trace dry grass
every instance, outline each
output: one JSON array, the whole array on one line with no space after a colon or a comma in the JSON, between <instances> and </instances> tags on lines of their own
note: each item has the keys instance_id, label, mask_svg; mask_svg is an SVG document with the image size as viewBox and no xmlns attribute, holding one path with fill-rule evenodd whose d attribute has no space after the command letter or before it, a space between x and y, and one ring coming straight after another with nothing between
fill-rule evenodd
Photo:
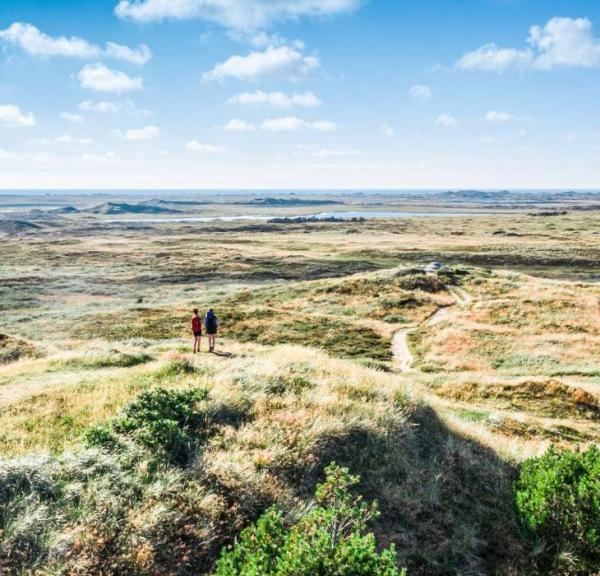
<instances>
[{"instance_id":1,"label":"dry grass","mask_svg":"<svg viewBox=\"0 0 600 576\"><path fill-rule=\"evenodd\" d=\"M36 525L54 532L41 544L49 573L164 574L205 574L222 545L275 500L292 516L305 505L326 464L335 459L363 476L362 492L380 502L383 516L374 528L382 544L397 543L401 561L414 574L524 574L527 554L513 519L511 484L515 463L554 444L575 445L600 439L597 350L600 345L599 288L571 278L597 273L597 217L584 213L547 219L522 216L439 220L325 224L206 227L167 226L152 236L128 229L92 230L77 226L46 235L7 240L0 275L0 329L22 353L10 356L0 369L0 452L5 458L0 469L26 469L33 454L51 453L40 458L40 471L60 469L60 481L86 502L78 512L61 502L40 501L39 514L28 508L18 517L27 537ZM90 427L108 421L143 391L156 388L208 388L212 407L222 416L188 468L153 470L147 454L128 456L135 464L84 450L83 437ZM192 306L216 306L222 330L218 348L228 354L189 356L189 319ZM451 290L418 274L401 272L415 263L434 259L494 267L458 269L465 273L444 279L460 284ZM400 375L391 359L391 335L403 326L415 326L408 342L415 357L413 372ZM80 461L95 462L93 480L78 468ZM498 270L528 267L536 276ZM473 298L458 302L463 289ZM243 415L228 421L223 413Z\"/></svg>"}]
</instances>

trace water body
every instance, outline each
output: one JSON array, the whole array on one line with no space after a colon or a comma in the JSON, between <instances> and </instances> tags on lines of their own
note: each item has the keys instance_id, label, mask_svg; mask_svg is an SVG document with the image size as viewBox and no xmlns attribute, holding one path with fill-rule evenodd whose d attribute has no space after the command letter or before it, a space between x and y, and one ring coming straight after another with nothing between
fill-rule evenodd
<instances>
[{"instance_id":1,"label":"water body","mask_svg":"<svg viewBox=\"0 0 600 576\"><path fill-rule=\"evenodd\" d=\"M227 216L197 217L135 218L120 218L101 221L105 223L183 223L188 222L192 223L250 221L260 221L265 222L277 218L288 218L289 220L311 218L317 219L337 218L344 219L363 218L367 219L386 218L431 217L454 217L485 216L497 213L492 212L419 212L397 211L342 211L338 212L326 212L294 216L272 215L249 215Z\"/></svg>"}]
</instances>

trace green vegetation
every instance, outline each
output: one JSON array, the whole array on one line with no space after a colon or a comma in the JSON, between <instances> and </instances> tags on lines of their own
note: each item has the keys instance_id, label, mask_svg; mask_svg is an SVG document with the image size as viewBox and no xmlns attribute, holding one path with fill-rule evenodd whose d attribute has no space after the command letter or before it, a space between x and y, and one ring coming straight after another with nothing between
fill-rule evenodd
<instances>
[{"instance_id":1,"label":"green vegetation","mask_svg":"<svg viewBox=\"0 0 600 576\"><path fill-rule=\"evenodd\" d=\"M175 463L184 464L189 460L194 444L199 441L200 431L207 426L207 414L197 410L197 404L208 398L208 391L199 389L180 390L167 390L159 388L144 393L135 401L127 407L121 415L105 426L97 426L89 430L86 437L89 445L99 447L111 447L119 445L119 436L133 438L142 444L158 457L162 457Z\"/></svg>"},{"instance_id":2,"label":"green vegetation","mask_svg":"<svg viewBox=\"0 0 600 576\"><path fill-rule=\"evenodd\" d=\"M8 336L0 333L0 365L11 363L23 358L27 358L36 357L40 355L39 353L33 345L20 339Z\"/></svg>"},{"instance_id":3,"label":"green vegetation","mask_svg":"<svg viewBox=\"0 0 600 576\"><path fill-rule=\"evenodd\" d=\"M233 223L96 226L74 214L34 232L4 236L0 288L0 410L0 573L12 576L130 576L228 574L397 574L405 566L411 576L518 576L598 573L596 454L563 450L600 440L598 285L588 281L598 275L598 213L590 210L545 218L518 213L495 216L338 222ZM191 308L215 308L221 322L216 354L189 354ZM422 267L434 259L446 265L438 275L425 274ZM344 521L343 538L334 538L331 525ZM532 461L551 443L557 450ZM379 510L354 497L359 492ZM334 460L341 468L324 469Z\"/></svg>"},{"instance_id":4,"label":"green vegetation","mask_svg":"<svg viewBox=\"0 0 600 576\"><path fill-rule=\"evenodd\" d=\"M546 574L550 570L556 574L575 574L584 575L597 573L600 568L600 450L593 444L586 451L560 450L551 449L543 456L526 461L522 466L515 488L517 508L526 527L542 546L542 571Z\"/></svg>"},{"instance_id":5,"label":"green vegetation","mask_svg":"<svg viewBox=\"0 0 600 576\"><path fill-rule=\"evenodd\" d=\"M55 363L54 366L69 368L95 369L108 368L127 368L146 363L152 360L152 356L146 353L141 352L135 353L130 353L117 350L111 350L105 354L92 354L81 357L77 357Z\"/></svg>"},{"instance_id":6,"label":"green vegetation","mask_svg":"<svg viewBox=\"0 0 600 576\"><path fill-rule=\"evenodd\" d=\"M367 576L403 576L406 572L398 570L395 549L391 547L378 553L374 534L366 533L368 523L379 515L376 506L366 504L361 497L354 497L350 491L358 482L358 477L350 475L349 470L332 464L325 469L326 478L324 483L317 486L315 498L317 504L301 516L291 529L287 530L282 513L275 508L269 510L251 527L243 530L232 549L223 552L217 564L215 575L220 576Z\"/></svg>"}]
</instances>

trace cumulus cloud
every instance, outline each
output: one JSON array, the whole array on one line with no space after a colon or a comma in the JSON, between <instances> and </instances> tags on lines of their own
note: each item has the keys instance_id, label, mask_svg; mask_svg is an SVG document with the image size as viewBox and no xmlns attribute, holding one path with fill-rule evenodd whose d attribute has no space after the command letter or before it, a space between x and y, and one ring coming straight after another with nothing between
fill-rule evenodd
<instances>
[{"instance_id":1,"label":"cumulus cloud","mask_svg":"<svg viewBox=\"0 0 600 576\"><path fill-rule=\"evenodd\" d=\"M103 92L118 92L116 93L138 90L143 87L143 82L141 78L137 77L132 77L121 71L111 69L100 63L87 65L79 71L78 76L79 81L82 87L96 91Z\"/></svg>"},{"instance_id":2,"label":"cumulus cloud","mask_svg":"<svg viewBox=\"0 0 600 576\"><path fill-rule=\"evenodd\" d=\"M592 22L587 18L574 19L562 17L554 17L543 26L536 25L530 28L527 42L529 46L521 48L502 48L493 43L486 44L471 52L466 53L455 63L460 69L502 72L508 69L517 69L550 70L560 67L574 67L591 68L600 66L600 40L594 36Z\"/></svg>"},{"instance_id":3,"label":"cumulus cloud","mask_svg":"<svg viewBox=\"0 0 600 576\"><path fill-rule=\"evenodd\" d=\"M86 112L101 113L115 113L121 110L123 105L119 102L113 102L101 101L97 102L89 101L83 101L78 105L79 110Z\"/></svg>"},{"instance_id":4,"label":"cumulus cloud","mask_svg":"<svg viewBox=\"0 0 600 576\"><path fill-rule=\"evenodd\" d=\"M33 113L23 113L17 105L0 105L0 126L19 127L31 127L36 125L36 121Z\"/></svg>"},{"instance_id":5,"label":"cumulus cloud","mask_svg":"<svg viewBox=\"0 0 600 576\"><path fill-rule=\"evenodd\" d=\"M84 117L78 114L75 114L67 112L63 112L60 114L60 118L66 121L74 123L80 123L84 122Z\"/></svg>"},{"instance_id":6,"label":"cumulus cloud","mask_svg":"<svg viewBox=\"0 0 600 576\"><path fill-rule=\"evenodd\" d=\"M444 113L437 117L435 121L436 124L447 127L455 127L459 125L459 123L456 118L449 114Z\"/></svg>"},{"instance_id":7,"label":"cumulus cloud","mask_svg":"<svg viewBox=\"0 0 600 576\"><path fill-rule=\"evenodd\" d=\"M276 108L289 108L294 106L303 107L315 107L321 104L318 98L311 92L306 92L302 94L293 94L289 95L282 92L270 92L256 91L254 92L246 92L238 94L229 99L228 102L233 104L258 106L259 105L267 105Z\"/></svg>"},{"instance_id":8,"label":"cumulus cloud","mask_svg":"<svg viewBox=\"0 0 600 576\"><path fill-rule=\"evenodd\" d=\"M495 110L491 110L486 113L484 117L488 122L497 123L505 123L510 121L514 118L511 114L504 112L500 112Z\"/></svg>"},{"instance_id":9,"label":"cumulus cloud","mask_svg":"<svg viewBox=\"0 0 600 576\"><path fill-rule=\"evenodd\" d=\"M110 57L130 62L136 64L144 64L151 58L152 54L148 46L142 44L136 49L108 41L104 49L78 37L67 37L63 36L53 37L46 34L30 23L15 22L7 29L0 31L0 39L22 50L30 55L48 57L56 56L81 58L85 59L92 58Z\"/></svg>"},{"instance_id":10,"label":"cumulus cloud","mask_svg":"<svg viewBox=\"0 0 600 576\"><path fill-rule=\"evenodd\" d=\"M419 84L411 87L409 91L410 97L416 100L425 101L429 101L432 97L432 91L428 86Z\"/></svg>"},{"instance_id":11,"label":"cumulus cloud","mask_svg":"<svg viewBox=\"0 0 600 576\"><path fill-rule=\"evenodd\" d=\"M330 132L335 130L336 126L333 122L327 121L320 121L308 122L293 116L289 116L287 117L273 118L264 120L260 127L262 131L279 132L289 132L308 129L323 132Z\"/></svg>"},{"instance_id":12,"label":"cumulus cloud","mask_svg":"<svg viewBox=\"0 0 600 576\"><path fill-rule=\"evenodd\" d=\"M118 17L143 22L163 21L167 19L180 20L198 18L213 22L225 27L239 30L263 28L278 22L306 17L322 17L355 10L360 4L362 0L120 0L114 10Z\"/></svg>"},{"instance_id":13,"label":"cumulus cloud","mask_svg":"<svg viewBox=\"0 0 600 576\"><path fill-rule=\"evenodd\" d=\"M146 127L135 129L130 129L126 130L122 136L125 140L137 142L154 140L160 135L160 131L159 127L155 126L146 126Z\"/></svg>"},{"instance_id":14,"label":"cumulus cloud","mask_svg":"<svg viewBox=\"0 0 600 576\"><path fill-rule=\"evenodd\" d=\"M224 151L224 148L216 145L201 143L195 140L187 142L185 146L186 150L191 151L211 154L218 153Z\"/></svg>"},{"instance_id":15,"label":"cumulus cloud","mask_svg":"<svg viewBox=\"0 0 600 576\"><path fill-rule=\"evenodd\" d=\"M256 126L249 122L243 120L237 119L231 119L223 128L223 130L233 132L252 132L256 130Z\"/></svg>"},{"instance_id":16,"label":"cumulus cloud","mask_svg":"<svg viewBox=\"0 0 600 576\"><path fill-rule=\"evenodd\" d=\"M136 50L129 47L111 42L107 42L105 53L114 58L130 62L134 64L143 65L151 59L152 55L150 48L146 45L142 44Z\"/></svg>"},{"instance_id":17,"label":"cumulus cloud","mask_svg":"<svg viewBox=\"0 0 600 576\"><path fill-rule=\"evenodd\" d=\"M215 81L222 81L228 78L253 81L261 77L276 74L284 74L292 77L307 74L320 66L319 60L314 56L305 55L299 46L291 46L269 47L263 51L254 51L244 56L236 55L217 65L210 71L204 74L202 79L206 82Z\"/></svg>"}]
</instances>

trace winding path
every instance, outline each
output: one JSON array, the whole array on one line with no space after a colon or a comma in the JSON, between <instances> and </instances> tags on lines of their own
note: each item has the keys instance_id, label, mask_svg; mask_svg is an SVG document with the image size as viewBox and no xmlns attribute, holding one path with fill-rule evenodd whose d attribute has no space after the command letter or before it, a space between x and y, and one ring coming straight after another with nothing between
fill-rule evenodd
<instances>
[{"instance_id":1,"label":"winding path","mask_svg":"<svg viewBox=\"0 0 600 576\"><path fill-rule=\"evenodd\" d=\"M395 364L398 371L403 373L414 372L415 368L413 367L414 357L409 347L408 340L408 335L418 327L414 325L410 325L395 332L392 339L392 352ZM454 304L440 308L424 322L429 326L433 326L444 320L450 313L453 308L457 305L464 307L468 306L473 300L472 296L462 288L446 286L446 290L455 297L456 300Z\"/></svg>"},{"instance_id":2,"label":"winding path","mask_svg":"<svg viewBox=\"0 0 600 576\"><path fill-rule=\"evenodd\" d=\"M395 332L392 339L392 352L395 364L400 372L409 372L413 371L412 363L414 359L408 345L408 335L410 331L414 329L414 327L407 328L404 328Z\"/></svg>"}]
</instances>

